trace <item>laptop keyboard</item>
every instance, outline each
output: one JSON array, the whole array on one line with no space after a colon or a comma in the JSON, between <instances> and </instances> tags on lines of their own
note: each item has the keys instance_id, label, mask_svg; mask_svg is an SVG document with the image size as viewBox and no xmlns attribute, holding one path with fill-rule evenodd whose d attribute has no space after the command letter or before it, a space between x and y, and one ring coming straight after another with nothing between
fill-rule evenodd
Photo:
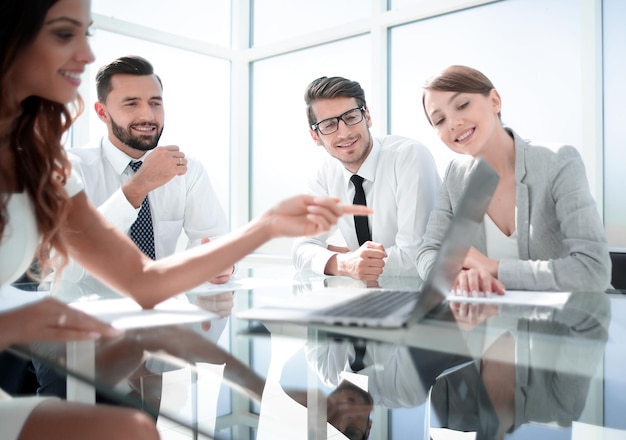
<instances>
[{"instance_id":1,"label":"laptop keyboard","mask_svg":"<svg viewBox=\"0 0 626 440\"><path fill-rule=\"evenodd\" d=\"M388 316L397 309L416 299L417 295L417 291L395 290L381 290L369 293L356 299L319 312L323 316L341 316L371 318L380 318Z\"/></svg>"}]
</instances>

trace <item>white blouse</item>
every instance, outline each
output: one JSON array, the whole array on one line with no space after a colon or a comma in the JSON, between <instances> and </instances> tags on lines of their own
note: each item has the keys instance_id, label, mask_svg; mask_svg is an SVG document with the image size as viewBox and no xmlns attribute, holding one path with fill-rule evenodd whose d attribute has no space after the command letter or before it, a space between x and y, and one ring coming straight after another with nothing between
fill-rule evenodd
<instances>
[{"instance_id":1,"label":"white blouse","mask_svg":"<svg viewBox=\"0 0 626 440\"><path fill-rule=\"evenodd\" d=\"M28 269L31 264L40 241L40 235L38 230L33 206L27 194L23 193L12 193L8 202L8 221L0 241L0 290L17 279ZM0 425L2 429L2 438L9 440L17 439L27 418L35 407L45 400L56 399L52 397L42 397L38 396L13 398L0 388ZM71 198L83 189L82 181L73 171L65 184L65 189Z\"/></svg>"},{"instance_id":2,"label":"white blouse","mask_svg":"<svg viewBox=\"0 0 626 440\"><path fill-rule=\"evenodd\" d=\"M509 236L503 233L500 229L486 213L484 219L486 241L487 253L488 257L495 260L510 259L519 259L517 239L517 224L515 231Z\"/></svg>"},{"instance_id":3,"label":"white blouse","mask_svg":"<svg viewBox=\"0 0 626 440\"><path fill-rule=\"evenodd\" d=\"M37 227L34 210L31 201L26 193L15 193L10 196L8 204L8 221L0 241L0 287L11 283L17 279L28 269L31 264L40 241L40 237ZM65 188L71 198L83 189L83 183L73 171L65 184Z\"/></svg>"}]
</instances>

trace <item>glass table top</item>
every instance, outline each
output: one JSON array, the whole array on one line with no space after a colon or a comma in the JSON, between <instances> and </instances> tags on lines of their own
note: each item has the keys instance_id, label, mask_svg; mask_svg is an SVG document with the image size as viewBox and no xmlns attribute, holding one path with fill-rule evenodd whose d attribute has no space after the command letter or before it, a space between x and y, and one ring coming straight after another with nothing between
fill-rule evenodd
<instances>
[{"instance_id":1,"label":"glass table top","mask_svg":"<svg viewBox=\"0 0 626 440\"><path fill-rule=\"evenodd\" d=\"M96 388L98 401L142 408L156 419L163 439L196 438L241 439L323 438L374 439L582 439L626 435L626 421L621 413L626 404L626 384L621 371L626 359L626 297L590 292L570 295L564 304L549 306L482 303L446 304L444 313L438 313L409 328L386 330L257 322L239 319L236 313L256 306L307 295L309 301L330 288L379 287L414 289L419 281L411 278L382 278L376 287L351 279L296 272L289 266L240 269L232 281L222 286L203 286L176 299L183 304L194 304L209 313L203 319L182 312L178 318L164 315L163 321L128 327L123 337L91 343L45 344L14 348L23 355L27 353L68 377L68 389L76 383ZM61 286L55 294L66 301L101 305L118 296L96 282Z\"/></svg>"}]
</instances>

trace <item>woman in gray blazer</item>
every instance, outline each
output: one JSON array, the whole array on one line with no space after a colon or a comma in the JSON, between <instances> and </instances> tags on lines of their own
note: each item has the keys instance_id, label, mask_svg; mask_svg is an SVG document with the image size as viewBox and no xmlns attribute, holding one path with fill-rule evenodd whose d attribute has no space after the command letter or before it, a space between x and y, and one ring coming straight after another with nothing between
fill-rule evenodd
<instances>
[{"instance_id":1,"label":"woman in gray blazer","mask_svg":"<svg viewBox=\"0 0 626 440\"><path fill-rule=\"evenodd\" d=\"M504 293L504 289L539 290L591 291L604 290L610 286L611 265L605 231L594 200L590 192L582 160L575 147L563 145L549 147L535 144L521 138L511 129L503 126L500 118L501 98L489 79L479 71L465 66L450 66L429 80L424 86L423 105L427 118L443 142L453 151L467 155L449 163L439 195L437 207L431 214L425 235L416 259L419 276L425 277L429 271L456 209L467 179L476 163L475 158L482 157L499 173L500 180L488 209L480 232L475 238L454 287L459 294L480 295L485 292Z\"/></svg>"}]
</instances>

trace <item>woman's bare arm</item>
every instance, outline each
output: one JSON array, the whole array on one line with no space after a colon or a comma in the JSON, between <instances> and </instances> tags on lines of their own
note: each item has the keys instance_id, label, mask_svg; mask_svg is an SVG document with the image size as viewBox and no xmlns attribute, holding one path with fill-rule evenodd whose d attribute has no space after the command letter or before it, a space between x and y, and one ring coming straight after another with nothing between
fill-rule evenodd
<instances>
[{"instance_id":1,"label":"woman's bare arm","mask_svg":"<svg viewBox=\"0 0 626 440\"><path fill-rule=\"evenodd\" d=\"M102 217L87 199L83 191L72 198L72 209L65 228L71 257L102 281L117 291L133 298L144 308L150 308L166 299L190 289L210 279L233 265L242 258L273 238L284 236L304 236L318 234L328 229L337 222L340 216L347 214L367 215L372 211L366 207L350 205L346 206L339 205L337 199L316 197L305 195L284 200L271 209L237 230L202 246L186 250L163 259L154 261L145 256L128 237Z\"/></svg>"}]
</instances>

